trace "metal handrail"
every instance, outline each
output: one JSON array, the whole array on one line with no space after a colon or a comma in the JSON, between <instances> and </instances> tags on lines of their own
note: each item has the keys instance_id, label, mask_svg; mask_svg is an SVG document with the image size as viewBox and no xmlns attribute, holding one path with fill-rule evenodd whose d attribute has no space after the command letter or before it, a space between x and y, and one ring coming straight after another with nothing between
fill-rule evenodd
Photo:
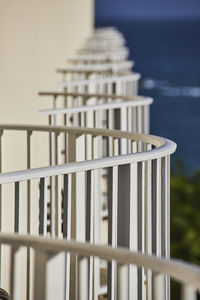
<instances>
[{"instance_id":1,"label":"metal handrail","mask_svg":"<svg viewBox=\"0 0 200 300\"><path fill-rule=\"evenodd\" d=\"M111 58L117 56L115 57L123 56L127 57L129 54L129 50L128 48L114 49L110 50L106 49L100 51L100 49L98 52L98 49L91 49L84 48L77 50L76 54L78 57L84 55L99 55L103 55L107 56Z\"/></svg>"},{"instance_id":2,"label":"metal handrail","mask_svg":"<svg viewBox=\"0 0 200 300\"><path fill-rule=\"evenodd\" d=\"M92 62L93 63L98 62L115 61L122 61L128 58L129 53L128 51L124 51L122 52L115 52L109 53L111 52L103 53L96 53L95 55L90 53L86 53L82 54L78 53L75 58L67 60L70 62L75 60L76 61Z\"/></svg>"},{"instance_id":3,"label":"metal handrail","mask_svg":"<svg viewBox=\"0 0 200 300\"><path fill-rule=\"evenodd\" d=\"M141 96L139 97L136 96L135 98L131 99L131 97L124 97L126 99L128 98L132 100L130 101L126 101L122 103L121 102L117 103L105 103L95 105L91 105L75 107L64 108L50 109L44 109L39 111L39 114L44 115L55 115L73 113L77 112L82 113L80 112L98 111L102 110L115 109L131 107L138 107L152 104L153 100L153 99ZM115 98L119 100L123 99L123 97L117 97ZM105 96L100 97L103 99L104 97Z\"/></svg>"},{"instance_id":4,"label":"metal handrail","mask_svg":"<svg viewBox=\"0 0 200 300\"><path fill-rule=\"evenodd\" d=\"M181 283L185 288L200 291L200 267L186 263L176 259L164 259L142 253L130 251L124 248L115 248L108 246L93 245L89 243L82 243L72 240L70 241L57 239L53 239L23 235L5 234L0 233L0 245L11 245L11 253L15 253L21 249L21 247L31 248L35 253L35 272L40 269L40 273L36 273L34 277L34 299L42 299L48 291L44 280L49 272L46 267L50 260L50 258L64 252L78 255L83 262L85 257L96 257L108 261L114 261L118 262L119 267L128 265L133 267L134 265L140 268L144 267L144 268L152 270L153 274L154 287L153 292L153 299L156 300L164 299L165 295L165 292L159 294L160 285L159 276L165 274L169 276L173 279ZM121 286L120 277L114 284L117 288L118 295L123 294L126 287ZM55 282L65 276L65 280L68 281L70 275L69 273L61 275L62 274L61 269L57 279L54 275ZM87 286L82 290L83 294L79 296L83 300L86 294L88 296L90 285ZM89 275L91 271L88 269L86 274L86 283L92 283L92 279ZM80 276L79 281L79 288L81 288L81 281L85 282L83 276ZM15 279L14 269L11 269L11 278ZM11 283L11 295L14 296L15 292ZM15 254L13 263L18 260ZM80 275L83 275L83 270L80 270ZM17 286L18 290L21 287Z\"/></svg>"},{"instance_id":5,"label":"metal handrail","mask_svg":"<svg viewBox=\"0 0 200 300\"><path fill-rule=\"evenodd\" d=\"M66 252L75 253L82 256L97 256L104 260L115 260L121 264L133 264L139 267L144 267L152 270L157 273L164 273L172 278L185 284L189 284L195 287L200 291L200 267L191 263L187 263L177 259L165 259L142 253L131 251L127 249L119 247L118 248L114 248L110 246L100 245L94 245L86 242L82 243L72 240L62 240L54 238L49 238L24 235L10 234L0 233L0 243L11 245L16 247L20 247L24 246L29 247L50 253L55 253Z\"/></svg>"},{"instance_id":6,"label":"metal handrail","mask_svg":"<svg viewBox=\"0 0 200 300\"><path fill-rule=\"evenodd\" d=\"M136 73L131 73L133 74L127 74L119 76L109 76L105 78L94 78L87 80L88 79L82 80L74 80L63 82L58 83L57 86L62 88L66 87L81 86L93 84L98 84L107 83L118 82L124 80L133 80L137 82L140 78L140 74Z\"/></svg>"},{"instance_id":7,"label":"metal handrail","mask_svg":"<svg viewBox=\"0 0 200 300\"><path fill-rule=\"evenodd\" d=\"M163 145L158 148L145 152L118 156L92 160L90 161L84 161L53 166L47 167L37 168L23 171L11 172L0 174L0 184L11 183L27 180L29 180L65 174L71 174L77 172L92 170L94 169L107 168L111 167L115 165L124 165L132 163L137 163L141 161L147 161L161 158L162 157L170 155L174 153L176 149L176 144L167 139L163 139Z\"/></svg>"},{"instance_id":8,"label":"metal handrail","mask_svg":"<svg viewBox=\"0 0 200 300\"><path fill-rule=\"evenodd\" d=\"M124 71L122 70L130 71L134 64L132 61L122 61L118 62L107 63L93 64L78 64L74 65L74 64L69 65L65 68L61 68L57 69L57 72L60 73L71 73L75 72L80 73L86 72L84 73L89 73L96 72L94 73L101 72L120 72L120 70Z\"/></svg>"}]
</instances>

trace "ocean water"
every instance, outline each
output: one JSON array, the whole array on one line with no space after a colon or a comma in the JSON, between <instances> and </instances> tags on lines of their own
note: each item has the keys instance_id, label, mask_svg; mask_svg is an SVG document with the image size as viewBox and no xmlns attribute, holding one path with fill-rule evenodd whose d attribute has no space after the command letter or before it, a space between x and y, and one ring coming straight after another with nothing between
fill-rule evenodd
<instances>
[{"instance_id":1,"label":"ocean water","mask_svg":"<svg viewBox=\"0 0 200 300\"><path fill-rule=\"evenodd\" d=\"M178 158L182 160L185 166L187 173L191 174L197 170L200 170L200 20L134 20L130 19L110 20L105 20L101 19L96 21L96 26L115 26L123 33L127 41L127 45L130 49L130 57L135 63L134 70L142 74L142 78L140 85L140 94L151 96L155 99L151 109L151 133L168 138L176 142L178 146L176 153L173 157L172 164L174 164L175 159Z\"/></svg>"}]
</instances>

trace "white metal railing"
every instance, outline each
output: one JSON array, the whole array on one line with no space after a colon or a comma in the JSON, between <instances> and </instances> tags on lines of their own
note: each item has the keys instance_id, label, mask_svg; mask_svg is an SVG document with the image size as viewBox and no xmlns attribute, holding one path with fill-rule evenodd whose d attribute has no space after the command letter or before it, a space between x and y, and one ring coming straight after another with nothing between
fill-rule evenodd
<instances>
[{"instance_id":1,"label":"white metal railing","mask_svg":"<svg viewBox=\"0 0 200 300\"><path fill-rule=\"evenodd\" d=\"M45 115L49 117L49 125L53 125L82 126L94 128L119 129L131 132L144 133L149 134L149 107L153 100L150 98L141 97L141 96L130 97L104 96L98 95L97 98L100 104L79 106L73 100L74 107L66 108L48 109L40 111L40 115ZM78 99L79 103L87 104L92 97L93 99L95 95L90 96L86 94L77 94L76 96ZM53 96L54 100L61 96L65 97L70 94L56 93L52 93L44 92L39 95L48 96ZM60 120L57 119L60 115L63 116ZM83 98L81 102L80 101L81 96ZM99 117L95 119L95 115ZM113 101L110 103L107 101ZM71 94L73 96L76 94ZM53 105L56 107L56 104Z\"/></svg>"},{"instance_id":2,"label":"white metal railing","mask_svg":"<svg viewBox=\"0 0 200 300\"><path fill-rule=\"evenodd\" d=\"M30 132L39 131L45 131L51 134L51 164L57 164L58 152L58 136L63 135L67 142L68 147L65 148L65 157L67 164L10 173L0 175L1 193L1 204L13 201L11 195L6 200L5 195L5 184L14 184L14 213L8 212L13 225L9 228L10 232L48 235L62 237L69 239L74 238L79 241L86 241L97 244L101 242L101 198L100 178L101 170L107 170L106 185L104 189L106 194L108 210L108 236L105 242L115 247L123 246L132 250L167 258L169 257L169 156L175 151L176 145L168 140L146 135L142 135L118 131L112 131L96 129L56 127L6 126L2 125L1 129L26 130ZM136 293L139 298L144 297L145 289L151 294L152 282L151 272L142 269L129 272L123 269L119 272L120 280L126 292L130 281L134 289L129 286L132 295ZM90 262L94 269L94 300L101 293L100 280L100 269L103 265L96 259ZM110 293L115 274L114 269L114 264L109 264L108 271L111 275L109 278L108 293ZM5 224L2 231L6 232L5 223L3 219L5 212L5 206L1 206L1 224ZM40 184L39 194L33 195L33 187L39 180ZM107 144L107 153L103 159L102 146L103 142ZM121 156L120 143L126 144L126 152ZM167 293L168 278L164 278L165 293ZM71 261L71 269L76 273L75 261ZM29 231L24 228L23 223L29 224ZM85 268L81 261L77 268ZM23 213L24 207L28 208L27 213ZM27 197L22 201L24 192ZM138 152L139 148L144 151ZM69 256L67 260L69 265ZM34 205L35 209L31 209Z\"/></svg>"},{"instance_id":3,"label":"white metal railing","mask_svg":"<svg viewBox=\"0 0 200 300\"><path fill-rule=\"evenodd\" d=\"M76 73L80 74L85 72L88 75L92 73L108 72L112 73L121 73L130 72L132 67L133 67L133 62L131 61L126 60L126 61L115 62L111 62L96 64L80 64L78 60L74 60L73 63L69 64L68 65L66 68L58 69L57 72L72 73Z\"/></svg>"},{"instance_id":4,"label":"white metal railing","mask_svg":"<svg viewBox=\"0 0 200 300\"><path fill-rule=\"evenodd\" d=\"M87 47L83 48L82 48L77 51L76 55L79 57L79 55L91 54L95 55L104 54L105 56L109 56L112 60L112 55L113 57L126 56L126 58L129 54L129 49L125 47L122 47L117 49L113 48L114 49L109 49L109 50L104 48L102 49L93 49L89 47L90 48Z\"/></svg>"},{"instance_id":5,"label":"white metal railing","mask_svg":"<svg viewBox=\"0 0 200 300\"><path fill-rule=\"evenodd\" d=\"M74 80L61 82L57 84L57 87L68 91L93 93L100 94L107 94L105 93L127 96L133 96L137 94L138 90L138 82L140 78L140 75L136 73L132 73L130 74L118 76L107 76L103 77L86 79L78 80Z\"/></svg>"},{"instance_id":6,"label":"white metal railing","mask_svg":"<svg viewBox=\"0 0 200 300\"><path fill-rule=\"evenodd\" d=\"M129 53L128 48L124 47L123 45L125 44L125 40L123 36L119 31L111 29L112 30L99 30L95 31L95 32L85 44L82 49L79 49L77 54L78 58L79 59L83 58L90 59L92 58L93 61L99 60L109 60L111 61L122 60L126 59ZM99 42L103 42L103 44L101 43ZM93 55L89 55L92 54L93 52Z\"/></svg>"},{"instance_id":7,"label":"white metal railing","mask_svg":"<svg viewBox=\"0 0 200 300\"><path fill-rule=\"evenodd\" d=\"M121 51L117 51L98 53L93 54L91 53L77 53L75 60L79 60L78 61L87 63L88 62L93 62L91 63L106 61L122 61L128 58L129 52L128 50L125 50ZM70 59L69 61L71 61ZM72 60L73 62L73 59Z\"/></svg>"},{"instance_id":8,"label":"white metal railing","mask_svg":"<svg viewBox=\"0 0 200 300\"><path fill-rule=\"evenodd\" d=\"M114 34L111 35L113 36L109 36L108 33L106 36L95 34L94 35L87 39L84 44L83 47L84 48L90 50L90 49L99 51L103 50L103 51L112 49L116 50L121 49L125 49L125 39L118 35Z\"/></svg>"},{"instance_id":9,"label":"white metal railing","mask_svg":"<svg viewBox=\"0 0 200 300\"><path fill-rule=\"evenodd\" d=\"M34 258L33 265L34 265L31 283L33 287L32 290L32 299L36 300L53 299L65 300L69 294L68 288L73 284L69 272L64 272L64 268L59 270L55 275L56 269L55 263L53 268L51 268L52 262L62 254L65 253L65 257L73 256L86 267L78 269L78 278L77 291L78 299L93 299L93 275L90 263L97 258L105 260L108 264L114 263L119 271L128 268L133 270L138 268L142 269L151 270L152 274L153 282L152 299L157 300L165 299L165 294L162 293L162 289L160 278L165 274L181 284L185 293L183 293L181 299L186 300L193 299L194 291L200 291L200 268L177 260L167 260L144 254L130 251L125 249L93 245L86 243L79 243L74 241L70 241L55 239L47 239L39 237L0 234L0 245L5 245L10 248L10 255L8 259L11 266L9 281L10 288L9 292L12 299L23 299L23 291L21 287L21 280L23 283L23 276L18 276L21 272L21 267L22 261L19 261L20 255L22 251L29 251L30 247L34 254ZM108 297L108 299L129 299L129 290L122 284L119 272L113 282L112 289L113 293L112 298ZM52 277L54 280L53 290L50 280ZM67 264L65 268L71 269ZM1 265L1 269L6 266ZM109 279L110 274L106 275ZM130 298L134 300L139 298ZM124 298L125 294L128 297Z\"/></svg>"},{"instance_id":10,"label":"white metal railing","mask_svg":"<svg viewBox=\"0 0 200 300\"><path fill-rule=\"evenodd\" d=\"M40 94L53 96L54 109L45 110L40 113L49 116L49 126L11 125L0 125L0 203L0 231L5 233L0 233L0 286L8 289L13 300L73 299L86 300L97 300L104 294L108 300L166 300L170 300L169 275L183 284L183 299L195 300L196 291L200 289L200 268L168 259L170 255L170 155L176 150L176 144L166 139L144 134L149 132L149 109L152 99L136 96L140 75L130 72L133 63L126 60L128 53L123 36L115 29L100 29L94 33L67 68L58 70L64 75L64 80L58 86L63 92L45 92ZM5 141L7 132L23 133L24 145L26 149L25 162L27 171L5 172L6 168L8 147ZM33 137L42 133L47 137L40 146L39 155L43 151L49 162L46 167L34 167L34 150L39 146ZM63 97L63 108L57 108L58 97ZM59 117L62 117L62 126L56 126ZM77 125L82 127L65 127ZM126 131L111 130L115 128ZM106 219L103 225L102 219Z\"/></svg>"}]
</instances>

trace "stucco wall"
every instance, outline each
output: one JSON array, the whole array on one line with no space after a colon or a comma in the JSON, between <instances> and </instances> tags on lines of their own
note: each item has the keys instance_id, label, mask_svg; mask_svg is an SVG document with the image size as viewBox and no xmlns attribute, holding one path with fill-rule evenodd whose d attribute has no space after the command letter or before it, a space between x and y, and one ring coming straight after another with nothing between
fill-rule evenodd
<instances>
[{"instance_id":1,"label":"stucco wall","mask_svg":"<svg viewBox=\"0 0 200 300\"><path fill-rule=\"evenodd\" d=\"M51 101L42 99L38 97L38 90L54 90L57 82L60 78L55 72L56 68L64 66L66 59L72 57L75 51L82 43L84 39L91 33L93 25L93 0L0 0L0 123L47 124L47 119L38 115L38 109L51 107ZM3 172L26 169L26 135L23 133L4 133L3 144L4 151L3 160ZM3 198L4 206L1 213L4 232L13 232L14 224L14 193L13 186L8 185L3 188ZM48 139L41 135L33 142L33 153L37 161L34 167L47 166L49 162L48 151L44 148L49 146ZM0 285L9 292L8 280L9 274L7 251L3 253L3 280ZM26 187L22 187L23 198L21 200L23 204L21 219L22 225L22 232L26 233L27 216L26 215L27 206ZM38 210L38 183L37 181L32 191L33 199L33 211ZM21 275L20 278L23 289L19 299L26 299L26 290ZM26 276L25 265L23 265L23 278ZM34 224L38 224L37 217Z\"/></svg>"},{"instance_id":2,"label":"stucco wall","mask_svg":"<svg viewBox=\"0 0 200 300\"><path fill-rule=\"evenodd\" d=\"M52 90L59 77L55 72L55 69L60 66L64 66L67 57L73 56L75 50L91 32L93 24L93 0L1 0L0 3L0 108L0 122L9 122L34 123L43 122L43 118L38 116L37 112L42 105L37 95L39 90ZM48 104L45 100L45 108Z\"/></svg>"}]
</instances>

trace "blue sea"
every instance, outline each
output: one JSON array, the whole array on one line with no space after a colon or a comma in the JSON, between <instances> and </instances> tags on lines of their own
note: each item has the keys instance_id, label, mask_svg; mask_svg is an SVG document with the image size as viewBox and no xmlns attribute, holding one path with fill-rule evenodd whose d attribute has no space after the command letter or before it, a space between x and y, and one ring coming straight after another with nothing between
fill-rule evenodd
<instances>
[{"instance_id":1,"label":"blue sea","mask_svg":"<svg viewBox=\"0 0 200 300\"><path fill-rule=\"evenodd\" d=\"M142 78L140 85L140 94L151 96L154 98L154 103L151 107L151 133L168 138L176 142L178 146L176 154L173 157L173 165L176 158L182 159L188 174L193 174L196 170L200 170L200 20L135 20L131 19L107 20L96 20L96 26L115 26L123 33L127 41L127 45L130 49L130 57L135 63L134 70L142 74Z\"/></svg>"}]
</instances>

